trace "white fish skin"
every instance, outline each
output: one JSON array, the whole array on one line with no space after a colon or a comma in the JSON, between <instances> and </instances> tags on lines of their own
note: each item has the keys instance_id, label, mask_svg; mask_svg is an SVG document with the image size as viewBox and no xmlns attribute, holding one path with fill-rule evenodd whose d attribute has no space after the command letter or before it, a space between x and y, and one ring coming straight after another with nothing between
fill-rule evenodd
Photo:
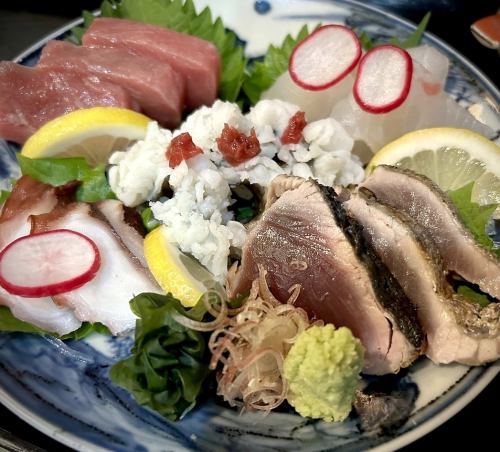
<instances>
[{"instance_id":1,"label":"white fish skin","mask_svg":"<svg viewBox=\"0 0 500 452\"><path fill-rule=\"evenodd\" d=\"M55 296L56 303L73 308L76 316L80 321L99 322L108 327L112 333L116 335L124 333L132 329L135 325L136 317L130 308L129 302L135 295L145 292L162 293L149 273L123 243L117 234L105 220L95 217L90 205L82 203L73 203L46 216L36 217L34 221L34 230L47 230L65 228L82 233L94 241L99 249L101 258L101 266L95 278L76 290Z\"/></svg>"}]
</instances>

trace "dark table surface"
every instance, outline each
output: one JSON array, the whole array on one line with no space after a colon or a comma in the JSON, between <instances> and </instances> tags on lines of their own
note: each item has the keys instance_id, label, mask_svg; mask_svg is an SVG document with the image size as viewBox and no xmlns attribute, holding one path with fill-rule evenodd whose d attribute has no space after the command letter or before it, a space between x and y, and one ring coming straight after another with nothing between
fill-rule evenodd
<instances>
[{"instance_id":1,"label":"dark table surface","mask_svg":"<svg viewBox=\"0 0 500 452\"><path fill-rule=\"evenodd\" d=\"M376 0L369 3L385 7L417 23L426 11L431 10L433 14L428 30L445 40L467 57L475 64L498 86L500 79L500 58L497 52L483 47L470 35L469 27L472 22L482 17L495 13L500 6L500 2L489 0L413 0L406 1L389 0ZM497 412L500 401L500 377L497 376L493 382L463 410L434 431L403 449L407 451L434 450L443 447L450 450L461 450L470 449L479 451L500 450L500 437ZM0 60L11 59L36 40L80 14L81 9L95 9L101 2L92 0L67 2L63 7L60 2L19 0L15 2L4 1L0 3ZM27 450L70 450L35 430L0 404L0 450L16 451Z\"/></svg>"}]
</instances>

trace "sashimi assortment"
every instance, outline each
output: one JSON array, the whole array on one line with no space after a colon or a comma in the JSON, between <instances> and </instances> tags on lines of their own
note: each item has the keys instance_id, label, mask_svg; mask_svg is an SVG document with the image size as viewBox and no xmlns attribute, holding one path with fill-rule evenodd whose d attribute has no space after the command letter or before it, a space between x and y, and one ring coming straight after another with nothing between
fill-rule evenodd
<instances>
[{"instance_id":1,"label":"sashimi assortment","mask_svg":"<svg viewBox=\"0 0 500 452\"><path fill-rule=\"evenodd\" d=\"M212 374L218 394L233 407L268 412L287 401L300 415L330 421L344 421L354 406L359 416L367 415L361 374L380 376L397 373L425 355L437 365L453 363L480 365L500 359L500 252L485 228L498 205L477 205L471 200L474 182L485 174L500 203L500 149L490 141L494 131L459 105L444 91L449 62L438 50L425 45L405 49L395 44L383 44L364 51L356 32L343 25L326 24L281 49L289 64L269 83L258 85L267 62L251 64L231 53L232 80L223 64L228 52L220 47L221 23L212 23L217 39L207 33L208 40L166 27L131 20L116 3L112 17L96 17L82 30L81 45L64 41L48 41L33 69L10 62L0 62L0 137L22 144L46 123L55 124L70 111L76 125L82 108L86 108L86 125L94 107L117 107L141 112L151 119L131 123L138 138L117 149L109 144L125 120L96 132L83 129L47 148L47 138L30 141L29 157L21 150L22 177L14 183L0 213L0 326L3 314L33 325L43 333L64 337L85 325L103 324L113 336L136 332L136 343L131 356L112 367L111 379L173 421L192 409ZM407 168L431 164L420 155L434 151L464 164L467 147L407 150L390 165L365 165L377 151L390 156L388 143L412 130L440 126L462 127L477 146L464 187L455 191ZM220 93L230 78L237 95L229 101ZM107 157L106 165L89 168L93 154ZM200 17L188 5L184 8L185 24ZM63 159L64 146L82 150L75 158ZM455 129L428 129L441 138Z\"/></svg>"}]
</instances>

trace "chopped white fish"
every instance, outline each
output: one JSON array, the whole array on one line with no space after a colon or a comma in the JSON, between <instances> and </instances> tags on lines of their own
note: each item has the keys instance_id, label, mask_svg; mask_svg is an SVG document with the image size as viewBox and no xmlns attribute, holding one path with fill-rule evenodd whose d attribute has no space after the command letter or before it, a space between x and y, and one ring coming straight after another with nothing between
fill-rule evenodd
<instances>
[{"instance_id":1,"label":"chopped white fish","mask_svg":"<svg viewBox=\"0 0 500 452\"><path fill-rule=\"evenodd\" d=\"M204 106L189 115L178 131L174 132L174 135L187 132L191 135L194 144L202 149L210 158L215 164L220 164L223 158L218 149L216 141L220 136L225 124L233 127L246 134L250 132L252 125L250 121L243 115L239 107L233 103L218 100L210 107Z\"/></svg>"},{"instance_id":2,"label":"chopped white fish","mask_svg":"<svg viewBox=\"0 0 500 452\"><path fill-rule=\"evenodd\" d=\"M183 162L174 169L170 177L169 181L174 193L173 197L164 201L152 202L151 208L156 219L160 220L165 226L165 233L169 241L175 244L184 252L192 255L213 274L216 280L222 281L227 271L228 255L231 246L241 247L246 235L245 227L237 222L231 221L232 215L227 209L231 202L229 184L206 155L200 155Z\"/></svg>"},{"instance_id":3,"label":"chopped white fish","mask_svg":"<svg viewBox=\"0 0 500 452\"><path fill-rule=\"evenodd\" d=\"M67 292L53 297L57 303L72 308L79 320L93 323L99 322L108 327L113 334L120 334L132 329L135 325L136 316L130 309L129 301L136 295L145 292L160 292L158 287L147 270L142 266L137 258L129 251L109 224L93 216L90 204L75 203L45 216L37 217L34 222L34 228L38 230L47 230L64 228L79 232L88 237L95 242L100 252L101 260L101 266L94 279L74 291Z\"/></svg>"},{"instance_id":4,"label":"chopped white fish","mask_svg":"<svg viewBox=\"0 0 500 452\"><path fill-rule=\"evenodd\" d=\"M276 99L274 100L263 100L258 102L255 106L251 108L247 116L256 129L258 138L261 129L270 127L278 137L282 135L289 122L290 117L300 110L298 106L291 103Z\"/></svg>"},{"instance_id":5,"label":"chopped white fish","mask_svg":"<svg viewBox=\"0 0 500 452\"><path fill-rule=\"evenodd\" d=\"M113 191L126 206L134 207L148 200L153 199L159 195L165 178L171 173L171 169L165 156L165 152L172 138L172 133L168 130L160 128L156 122L149 122L146 138L135 143L126 151L117 151L110 156L109 162L111 166L108 173L109 182Z\"/></svg>"},{"instance_id":6,"label":"chopped white fish","mask_svg":"<svg viewBox=\"0 0 500 452\"><path fill-rule=\"evenodd\" d=\"M327 118L313 122L307 125L303 132L304 140L308 145L308 149L311 154L315 156L312 164L313 172L313 178L317 179L322 185L332 186L335 184L341 184L346 185L354 183L358 183L364 178L364 171L361 162L357 156L351 154L354 142L350 136L340 124L332 118Z\"/></svg>"},{"instance_id":7,"label":"chopped white fish","mask_svg":"<svg viewBox=\"0 0 500 452\"><path fill-rule=\"evenodd\" d=\"M272 179L278 175L285 174L286 170L271 158L258 155L236 166L226 165L219 167L220 171L229 184L235 185L241 182L246 181L252 184L258 184L262 186L267 186Z\"/></svg>"}]
</instances>

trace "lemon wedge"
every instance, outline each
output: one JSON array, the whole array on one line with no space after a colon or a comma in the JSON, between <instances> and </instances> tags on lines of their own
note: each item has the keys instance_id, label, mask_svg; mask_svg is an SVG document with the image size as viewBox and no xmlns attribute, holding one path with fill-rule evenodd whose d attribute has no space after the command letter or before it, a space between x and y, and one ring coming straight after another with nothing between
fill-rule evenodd
<instances>
[{"instance_id":1,"label":"lemon wedge","mask_svg":"<svg viewBox=\"0 0 500 452\"><path fill-rule=\"evenodd\" d=\"M146 134L149 118L131 110L115 107L96 107L92 108L77 110L54 119L43 126L28 139L24 145L21 152L23 156L31 158L62 157L84 157L91 166L107 162L109 156L113 151L123 149L132 141L143 139Z\"/></svg>"},{"instance_id":2,"label":"lemon wedge","mask_svg":"<svg viewBox=\"0 0 500 452\"><path fill-rule=\"evenodd\" d=\"M367 167L367 173L371 172L376 165L387 164L409 169L426 176L433 180L444 191L457 189L475 180L472 193L472 200L482 205L493 204L500 204L500 147L493 142L479 134L466 129L450 128L430 128L411 132L388 144L375 154Z\"/></svg>"},{"instance_id":3,"label":"lemon wedge","mask_svg":"<svg viewBox=\"0 0 500 452\"><path fill-rule=\"evenodd\" d=\"M162 289L166 292L170 292L175 297L186 307L192 307L197 303L203 294L207 291L207 287L213 279L212 274L194 259L184 254L173 244L167 240L164 226L159 226L148 234L144 240L144 253L149 269Z\"/></svg>"}]
</instances>

